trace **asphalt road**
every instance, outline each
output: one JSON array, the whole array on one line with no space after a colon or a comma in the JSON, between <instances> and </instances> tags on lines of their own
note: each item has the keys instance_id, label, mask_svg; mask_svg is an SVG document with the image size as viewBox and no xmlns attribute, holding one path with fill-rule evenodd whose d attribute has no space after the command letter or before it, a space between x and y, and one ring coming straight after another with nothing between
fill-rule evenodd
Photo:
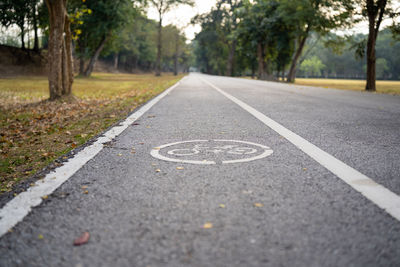
<instances>
[{"instance_id":1,"label":"asphalt road","mask_svg":"<svg viewBox=\"0 0 400 267\"><path fill-rule=\"evenodd\" d=\"M385 211L325 167L247 111L216 90L213 86L240 100L391 191L395 196L400 194L400 97L395 96L295 86L276 83L192 74L105 147L8 233L0 238L0 266L347 266L400 266L400 221ZM86 230L91 236L87 245L73 246L73 240Z\"/></svg>"}]
</instances>

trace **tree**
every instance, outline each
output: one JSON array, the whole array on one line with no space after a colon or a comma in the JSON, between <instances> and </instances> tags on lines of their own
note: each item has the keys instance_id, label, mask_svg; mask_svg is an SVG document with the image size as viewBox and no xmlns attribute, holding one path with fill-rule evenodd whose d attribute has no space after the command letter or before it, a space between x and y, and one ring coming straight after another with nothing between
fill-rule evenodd
<instances>
[{"instance_id":1,"label":"tree","mask_svg":"<svg viewBox=\"0 0 400 267\"><path fill-rule=\"evenodd\" d=\"M393 19L400 14L394 12L390 5L392 1L388 0L364 0L362 5L362 15L368 19L369 31L367 45L366 59L367 61L367 72L366 91L376 91L376 43L380 27L382 22L385 17L390 17ZM393 28L395 30L395 22Z\"/></svg>"},{"instance_id":2,"label":"tree","mask_svg":"<svg viewBox=\"0 0 400 267\"><path fill-rule=\"evenodd\" d=\"M67 0L46 0L46 4L49 12L49 36L48 57L49 71L48 76L49 82L50 100L54 100L61 97L70 95L73 81L73 74L72 41L72 37L70 29L70 21L67 12Z\"/></svg>"},{"instance_id":3,"label":"tree","mask_svg":"<svg viewBox=\"0 0 400 267\"><path fill-rule=\"evenodd\" d=\"M78 56L80 60L80 66L79 70L80 74L87 77L91 75L95 64L108 41L115 37L122 30L123 26L135 17L136 13L136 9L130 0L117 0L113 1L103 0L89 0L84 2L86 9L91 11L86 13L80 12L80 18L83 23L76 28L80 33L77 39ZM85 59L90 59L85 69ZM78 0L78 6L81 4Z\"/></svg>"},{"instance_id":4,"label":"tree","mask_svg":"<svg viewBox=\"0 0 400 267\"><path fill-rule=\"evenodd\" d=\"M304 71L306 74L307 77L309 75L314 76L319 76L321 75L321 71L326 67L322 62L317 56L314 56L309 59L306 59L302 62L300 66L300 70Z\"/></svg>"},{"instance_id":5,"label":"tree","mask_svg":"<svg viewBox=\"0 0 400 267\"><path fill-rule=\"evenodd\" d=\"M173 8L181 4L191 5L191 7L194 3L193 0L150 0L150 2L157 10L159 17L158 27L157 46L157 51L156 72L156 76L160 76L161 74L161 68L162 46L162 26L164 15Z\"/></svg>"},{"instance_id":6,"label":"tree","mask_svg":"<svg viewBox=\"0 0 400 267\"><path fill-rule=\"evenodd\" d=\"M236 51L238 33L237 29L239 22L239 18L238 9L243 6L243 0L221 0L224 13L223 15L223 19L222 23L225 40L224 40L227 45L229 50L228 54L226 76L233 76L234 72L235 55Z\"/></svg>"},{"instance_id":7,"label":"tree","mask_svg":"<svg viewBox=\"0 0 400 267\"><path fill-rule=\"evenodd\" d=\"M286 34L289 30L286 23L281 18L281 16L278 12L279 2L274 0L258 0L253 3L249 2L249 1L245 3L245 8L241 11L244 15L239 26L240 38L245 42L250 42L257 54L258 68L258 79L265 80L273 80L271 61L278 55L277 45L277 39L280 39L280 53L285 49L291 52L290 45L285 45L283 41L286 40ZM279 56L283 57L283 53Z\"/></svg>"},{"instance_id":8,"label":"tree","mask_svg":"<svg viewBox=\"0 0 400 267\"><path fill-rule=\"evenodd\" d=\"M201 32L196 35L194 48L197 63L201 71L211 74L223 75L225 70L227 69L228 50L229 50L227 43L225 41L225 33L222 26L223 16L224 12L222 8L222 1L217 1L216 7L212 8L210 12L205 14L196 16L192 21L192 23L200 23L202 28Z\"/></svg>"},{"instance_id":9,"label":"tree","mask_svg":"<svg viewBox=\"0 0 400 267\"><path fill-rule=\"evenodd\" d=\"M353 1L349 0L282 0L280 6L279 12L283 15L287 23L295 27L296 44L295 52L293 56L292 61L287 78L287 82L294 82L296 73L297 63L302 53L307 40L311 32L315 32L322 35L326 34L333 29L348 26L352 24L351 16L354 11Z\"/></svg>"},{"instance_id":10,"label":"tree","mask_svg":"<svg viewBox=\"0 0 400 267\"><path fill-rule=\"evenodd\" d=\"M1 11L1 22L3 26L8 27L13 24L17 25L20 30L21 46L22 50L26 48L25 43L25 33L26 29L25 26L27 17L30 12L30 1L20 0L5 0L0 3Z\"/></svg>"}]
</instances>

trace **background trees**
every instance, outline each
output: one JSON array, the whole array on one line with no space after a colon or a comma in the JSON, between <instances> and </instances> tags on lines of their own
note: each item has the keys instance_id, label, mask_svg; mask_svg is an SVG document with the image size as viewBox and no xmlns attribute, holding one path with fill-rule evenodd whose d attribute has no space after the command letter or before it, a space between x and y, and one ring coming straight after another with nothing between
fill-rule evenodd
<instances>
[{"instance_id":1,"label":"background trees","mask_svg":"<svg viewBox=\"0 0 400 267\"><path fill-rule=\"evenodd\" d=\"M189 70L191 57L191 47L187 44L183 33L174 26L167 25L162 29L167 33L160 39L164 46L164 50L157 62L157 53L159 25L156 21L147 18L145 14L145 0L117 0L113 1L99 0L48 0L44 1L36 0L5 0L0 2L0 22L3 29L7 28L14 32L17 27L19 36L18 40L0 37L0 43L22 47L27 53L27 59L31 51L38 51L44 61L48 61L48 69L50 97L52 100L70 94L74 77L77 72L83 76L90 76L98 59L101 59L104 66L113 66L114 71L140 72L147 71L153 71L157 65L157 72L170 71L176 73ZM183 3L191 5L192 1L162 1L164 13L175 5Z\"/></svg>"},{"instance_id":2,"label":"background trees","mask_svg":"<svg viewBox=\"0 0 400 267\"><path fill-rule=\"evenodd\" d=\"M255 76L256 71L259 79L273 80L281 77L289 82L294 82L299 65L299 76L356 78L360 79L367 78L367 88L375 87L375 72L379 78L398 79L397 66L400 56L392 53L397 47L400 34L398 23L394 19L391 28L384 31L382 39L377 38L381 21L386 18L394 18L399 14L393 11L393 2L384 0L366 0L361 2L346 0L242 0L233 13L226 12L229 8L228 1L220 0L210 12L197 17L194 21L201 24L202 30L196 36L194 43L194 50L197 67L202 71L213 74L224 75L248 75ZM345 36L343 31L363 20L368 20L370 24L370 34L366 35L361 34L350 36ZM228 36L234 36L236 46L230 45ZM234 17L235 27L226 27ZM230 72L231 60L236 67L234 71ZM379 71L375 71L375 66L379 62ZM375 55L375 45L378 49L378 42L380 46ZM353 55L358 51L358 57ZM233 53L237 57L230 57ZM235 51L230 51L233 46ZM360 60L365 60L365 64Z\"/></svg>"},{"instance_id":3,"label":"background trees","mask_svg":"<svg viewBox=\"0 0 400 267\"><path fill-rule=\"evenodd\" d=\"M157 51L156 72L156 76L160 76L161 74L161 68L162 46L162 28L163 18L165 14L166 13L173 8L180 4L193 5L193 0L149 0L152 5L156 8L159 15L158 27L157 44Z\"/></svg>"}]
</instances>

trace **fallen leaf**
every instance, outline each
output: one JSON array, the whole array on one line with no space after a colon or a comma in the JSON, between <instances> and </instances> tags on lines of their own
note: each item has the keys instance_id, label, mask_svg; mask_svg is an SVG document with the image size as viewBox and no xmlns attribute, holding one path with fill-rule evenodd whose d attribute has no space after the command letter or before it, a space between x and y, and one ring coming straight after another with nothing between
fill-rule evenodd
<instances>
[{"instance_id":1,"label":"fallen leaf","mask_svg":"<svg viewBox=\"0 0 400 267\"><path fill-rule=\"evenodd\" d=\"M87 189L89 187L85 185L80 187L82 188L80 189Z\"/></svg>"},{"instance_id":2,"label":"fallen leaf","mask_svg":"<svg viewBox=\"0 0 400 267\"><path fill-rule=\"evenodd\" d=\"M308 168L303 168L303 171L306 171L307 169Z\"/></svg>"},{"instance_id":3,"label":"fallen leaf","mask_svg":"<svg viewBox=\"0 0 400 267\"><path fill-rule=\"evenodd\" d=\"M158 147L155 147L152 149L156 150L160 150L162 148Z\"/></svg>"},{"instance_id":4,"label":"fallen leaf","mask_svg":"<svg viewBox=\"0 0 400 267\"><path fill-rule=\"evenodd\" d=\"M76 148L78 146L74 143L72 143L71 146L72 148Z\"/></svg>"},{"instance_id":5,"label":"fallen leaf","mask_svg":"<svg viewBox=\"0 0 400 267\"><path fill-rule=\"evenodd\" d=\"M82 234L82 235L75 239L73 245L75 246L79 246L85 244L89 241L90 236L89 232L85 232L83 233Z\"/></svg>"},{"instance_id":6,"label":"fallen leaf","mask_svg":"<svg viewBox=\"0 0 400 267\"><path fill-rule=\"evenodd\" d=\"M161 172L161 170L160 169L156 169L156 172Z\"/></svg>"},{"instance_id":7,"label":"fallen leaf","mask_svg":"<svg viewBox=\"0 0 400 267\"><path fill-rule=\"evenodd\" d=\"M150 126L146 126L146 128L152 128Z\"/></svg>"},{"instance_id":8,"label":"fallen leaf","mask_svg":"<svg viewBox=\"0 0 400 267\"><path fill-rule=\"evenodd\" d=\"M204 224L203 227L205 229L209 229L213 228L213 224L208 222Z\"/></svg>"},{"instance_id":9,"label":"fallen leaf","mask_svg":"<svg viewBox=\"0 0 400 267\"><path fill-rule=\"evenodd\" d=\"M119 152L118 156L122 156L121 152L120 154Z\"/></svg>"},{"instance_id":10,"label":"fallen leaf","mask_svg":"<svg viewBox=\"0 0 400 267\"><path fill-rule=\"evenodd\" d=\"M67 136L68 135L71 135L71 132L70 131L66 131Z\"/></svg>"},{"instance_id":11,"label":"fallen leaf","mask_svg":"<svg viewBox=\"0 0 400 267\"><path fill-rule=\"evenodd\" d=\"M265 205L261 203L254 203L254 206L257 207L262 207Z\"/></svg>"},{"instance_id":12,"label":"fallen leaf","mask_svg":"<svg viewBox=\"0 0 400 267\"><path fill-rule=\"evenodd\" d=\"M45 195L41 197L44 201L45 200L48 199L48 195Z\"/></svg>"},{"instance_id":13,"label":"fallen leaf","mask_svg":"<svg viewBox=\"0 0 400 267\"><path fill-rule=\"evenodd\" d=\"M221 208L225 208L226 206L223 204L219 204L220 209Z\"/></svg>"},{"instance_id":14,"label":"fallen leaf","mask_svg":"<svg viewBox=\"0 0 400 267\"><path fill-rule=\"evenodd\" d=\"M39 234L38 237L40 240L44 239L44 236L41 234Z\"/></svg>"},{"instance_id":15,"label":"fallen leaf","mask_svg":"<svg viewBox=\"0 0 400 267\"><path fill-rule=\"evenodd\" d=\"M183 170L185 168L183 167L176 167L177 170Z\"/></svg>"},{"instance_id":16,"label":"fallen leaf","mask_svg":"<svg viewBox=\"0 0 400 267\"><path fill-rule=\"evenodd\" d=\"M155 163L150 164L153 166L157 166L157 164Z\"/></svg>"},{"instance_id":17,"label":"fallen leaf","mask_svg":"<svg viewBox=\"0 0 400 267\"><path fill-rule=\"evenodd\" d=\"M88 190L86 190L82 193L84 194L88 194L89 193Z\"/></svg>"},{"instance_id":18,"label":"fallen leaf","mask_svg":"<svg viewBox=\"0 0 400 267\"><path fill-rule=\"evenodd\" d=\"M81 134L80 136L83 138L87 137L87 134Z\"/></svg>"}]
</instances>

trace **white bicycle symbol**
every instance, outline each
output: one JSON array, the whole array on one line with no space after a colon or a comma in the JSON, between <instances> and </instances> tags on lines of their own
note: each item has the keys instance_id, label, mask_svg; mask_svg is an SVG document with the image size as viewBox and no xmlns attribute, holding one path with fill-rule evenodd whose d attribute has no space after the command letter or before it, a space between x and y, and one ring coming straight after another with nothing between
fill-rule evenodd
<instances>
[{"instance_id":1,"label":"white bicycle symbol","mask_svg":"<svg viewBox=\"0 0 400 267\"><path fill-rule=\"evenodd\" d=\"M238 145L234 145L216 146L212 147L201 145L194 145L194 148L190 149L189 148L185 149L174 149L167 152L167 154L177 156L187 156L196 155L200 153L200 152L207 153L212 153L217 154L224 153L238 155L246 155L253 154L257 152L257 149L252 148L248 147L242 147Z\"/></svg>"},{"instance_id":2,"label":"white bicycle symbol","mask_svg":"<svg viewBox=\"0 0 400 267\"><path fill-rule=\"evenodd\" d=\"M184 141L166 144L153 148L150 153L153 157L162 160L172 162L204 165L217 164L214 157L209 155L213 153L219 157L221 164L228 164L248 162L264 158L272 154L273 150L266 146L251 142L232 140L191 140L189 141ZM164 151L167 147L171 150Z\"/></svg>"}]
</instances>

